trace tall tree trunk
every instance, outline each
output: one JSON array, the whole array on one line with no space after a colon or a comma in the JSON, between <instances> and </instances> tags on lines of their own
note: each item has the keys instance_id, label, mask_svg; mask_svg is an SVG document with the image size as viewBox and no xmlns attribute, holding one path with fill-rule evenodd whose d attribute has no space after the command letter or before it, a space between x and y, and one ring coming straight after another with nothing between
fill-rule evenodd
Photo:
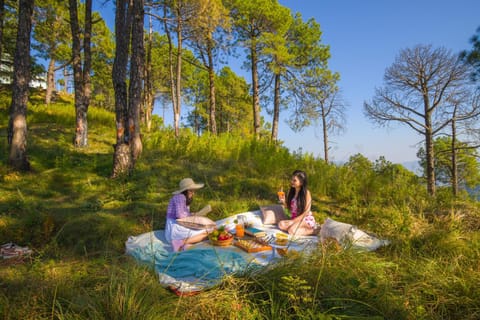
<instances>
[{"instance_id":1,"label":"tall tree trunk","mask_svg":"<svg viewBox=\"0 0 480 320\"><path fill-rule=\"evenodd\" d=\"M452 119L452 134L451 149L452 155L451 153L452 169L452 191L455 198L458 194L458 171L457 158L456 153L457 155L456 146L456 121L454 116Z\"/></svg>"},{"instance_id":2,"label":"tall tree trunk","mask_svg":"<svg viewBox=\"0 0 480 320\"><path fill-rule=\"evenodd\" d=\"M140 111L142 104L142 98L143 67L145 60L143 26L144 28L144 0L129 1L128 6L125 0L117 0L115 23L116 28L115 32L117 44L113 72L113 78L116 102L115 103L116 108L117 138L117 142L114 148L114 157L112 175L114 178L120 175L129 174L134 169L135 163L142 151L142 145L140 133ZM126 81L126 76L128 60L128 49L131 42L132 52L130 63L130 80L127 98Z\"/></svg>"},{"instance_id":3,"label":"tall tree trunk","mask_svg":"<svg viewBox=\"0 0 480 320\"><path fill-rule=\"evenodd\" d=\"M327 164L329 162L328 143L328 135L327 120L327 116L325 112L325 107L322 102L321 109L322 116L321 114L322 120L323 139L324 151L324 159Z\"/></svg>"},{"instance_id":4,"label":"tall tree trunk","mask_svg":"<svg viewBox=\"0 0 480 320\"><path fill-rule=\"evenodd\" d=\"M4 19L5 5L4 0L0 0L0 63L2 63L3 51L3 45L4 23Z\"/></svg>"},{"instance_id":5,"label":"tall tree trunk","mask_svg":"<svg viewBox=\"0 0 480 320\"><path fill-rule=\"evenodd\" d=\"M115 37L116 43L115 56L112 74L112 78L115 94L116 130L116 143L114 146L112 177L116 177L126 172L130 172L133 167L130 161L128 141L128 135L127 114L128 106L127 79L126 79L128 59L130 35L130 17L128 7L128 0L117 0L115 20Z\"/></svg>"},{"instance_id":6,"label":"tall tree trunk","mask_svg":"<svg viewBox=\"0 0 480 320\"><path fill-rule=\"evenodd\" d=\"M92 0L85 0L85 11L84 34L83 47L84 55L83 78L83 88L84 92L83 94L85 109L86 114L89 107L91 96L91 59L92 59L91 52L92 23Z\"/></svg>"},{"instance_id":7,"label":"tall tree trunk","mask_svg":"<svg viewBox=\"0 0 480 320\"><path fill-rule=\"evenodd\" d=\"M152 48L153 36L152 17L150 14L149 19L149 30L147 46L146 54L146 58L144 80L144 106L141 113L141 120L146 126L149 133L151 129L151 122L154 105L152 82L151 76L152 64Z\"/></svg>"},{"instance_id":8,"label":"tall tree trunk","mask_svg":"<svg viewBox=\"0 0 480 320\"><path fill-rule=\"evenodd\" d=\"M193 96L195 96L193 105L194 104L195 106L193 112L193 129L197 136L201 136L201 127L200 118L198 110L199 98L201 95L201 91L202 91L200 87L197 87L197 93ZM207 127L210 128L210 124L208 119L207 122Z\"/></svg>"},{"instance_id":9,"label":"tall tree trunk","mask_svg":"<svg viewBox=\"0 0 480 320\"><path fill-rule=\"evenodd\" d=\"M30 39L34 4L34 0L20 0L19 5L18 25L15 54L14 57L14 68L12 90L12 100L10 108L10 116L7 136L9 148L9 153L8 164L16 170L30 170L30 164L27 157L27 123L26 119L30 77Z\"/></svg>"},{"instance_id":10,"label":"tall tree trunk","mask_svg":"<svg viewBox=\"0 0 480 320\"><path fill-rule=\"evenodd\" d=\"M178 5L177 20L177 53L176 76L176 81L175 85L176 87L176 98L175 96L176 104L176 108L174 112L174 120L175 136L178 137L179 135L180 118L181 112L181 93L182 59L182 53L183 47L182 49L183 40L182 36L183 28L183 24L180 10L181 2L180 0Z\"/></svg>"},{"instance_id":11,"label":"tall tree trunk","mask_svg":"<svg viewBox=\"0 0 480 320\"><path fill-rule=\"evenodd\" d=\"M271 137L272 141L277 141L278 139L279 113L280 115L280 81L281 81L279 72L275 74L274 83L274 103L273 110L272 131L272 135Z\"/></svg>"},{"instance_id":12,"label":"tall tree trunk","mask_svg":"<svg viewBox=\"0 0 480 320\"><path fill-rule=\"evenodd\" d=\"M75 134L73 142L75 147L86 147L88 144L88 127L87 118L88 106L85 95L84 83L82 67L81 48L81 33L78 19L77 0L69 0L70 22L72 37L72 61L74 77L74 91L75 103L76 125Z\"/></svg>"},{"instance_id":13,"label":"tall tree trunk","mask_svg":"<svg viewBox=\"0 0 480 320\"><path fill-rule=\"evenodd\" d=\"M143 68L145 61L144 38L144 0L135 0L133 5L132 38L132 54L130 64L129 105L129 135L131 138L130 144L132 160L132 165L134 166L142 151L142 143L140 133L140 110L142 105L143 79L144 72Z\"/></svg>"},{"instance_id":14,"label":"tall tree trunk","mask_svg":"<svg viewBox=\"0 0 480 320\"><path fill-rule=\"evenodd\" d=\"M145 117L144 121L146 125L147 132L150 132L151 130L152 122L152 118L154 106L154 97L152 91L149 91L149 92L145 100L146 108L145 113Z\"/></svg>"},{"instance_id":15,"label":"tall tree trunk","mask_svg":"<svg viewBox=\"0 0 480 320\"><path fill-rule=\"evenodd\" d=\"M216 111L215 80L214 63L213 65L212 41L210 38L207 45L208 65L209 80L210 98L209 100L210 104L210 130L212 134L217 135Z\"/></svg>"},{"instance_id":16,"label":"tall tree trunk","mask_svg":"<svg viewBox=\"0 0 480 320\"><path fill-rule=\"evenodd\" d=\"M176 89L174 77L173 54L173 47L172 40L168 26L166 17L167 5L164 5L164 20L163 18L165 32L167 37L169 47L168 54L169 70L170 90L172 103L174 122L175 124L177 115L176 111L177 109L176 98ZM174 126L175 136L178 137L179 133L176 126Z\"/></svg>"},{"instance_id":17,"label":"tall tree trunk","mask_svg":"<svg viewBox=\"0 0 480 320\"><path fill-rule=\"evenodd\" d=\"M436 191L435 184L434 159L433 136L431 128L431 121L429 117L426 117L426 124L425 135L426 147L427 169L427 191L430 196L434 196Z\"/></svg>"},{"instance_id":18,"label":"tall tree trunk","mask_svg":"<svg viewBox=\"0 0 480 320\"><path fill-rule=\"evenodd\" d=\"M64 93L68 93L68 86L69 76L66 65L63 69L63 78L64 82L63 91Z\"/></svg>"},{"instance_id":19,"label":"tall tree trunk","mask_svg":"<svg viewBox=\"0 0 480 320\"><path fill-rule=\"evenodd\" d=\"M45 104L49 105L51 101L52 95L54 90L55 82L55 75L54 77L55 71L55 60L52 58L49 63L47 73L47 84L45 96Z\"/></svg>"},{"instance_id":20,"label":"tall tree trunk","mask_svg":"<svg viewBox=\"0 0 480 320\"><path fill-rule=\"evenodd\" d=\"M258 65L257 67L258 60L256 48L256 40L252 38L251 49L251 59L252 67L251 65L252 71L252 92L253 96L252 103L253 110L254 130L254 136L259 139L260 131L260 110L259 95L258 72Z\"/></svg>"}]
</instances>

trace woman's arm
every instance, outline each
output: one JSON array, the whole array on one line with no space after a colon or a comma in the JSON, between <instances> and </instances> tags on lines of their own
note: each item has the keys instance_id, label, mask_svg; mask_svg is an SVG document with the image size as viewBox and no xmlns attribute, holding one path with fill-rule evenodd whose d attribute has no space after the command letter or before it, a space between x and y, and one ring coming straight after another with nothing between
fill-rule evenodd
<instances>
[{"instance_id":1,"label":"woman's arm","mask_svg":"<svg viewBox=\"0 0 480 320\"><path fill-rule=\"evenodd\" d=\"M191 215L189 209L186 204L186 199L185 197L177 196L179 197L174 197L173 201L174 201L173 205L175 212L175 219L184 218Z\"/></svg>"}]
</instances>

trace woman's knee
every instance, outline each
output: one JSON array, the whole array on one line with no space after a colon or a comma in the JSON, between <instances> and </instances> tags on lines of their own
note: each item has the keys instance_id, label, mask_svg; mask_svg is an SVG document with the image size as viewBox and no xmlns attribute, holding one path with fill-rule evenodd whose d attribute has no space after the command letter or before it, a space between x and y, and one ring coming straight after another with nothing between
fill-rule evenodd
<instances>
[{"instance_id":1,"label":"woman's knee","mask_svg":"<svg viewBox=\"0 0 480 320\"><path fill-rule=\"evenodd\" d=\"M288 229L288 225L289 225L287 220L281 220L283 221L279 221L278 224L278 228L281 230L286 231Z\"/></svg>"}]
</instances>

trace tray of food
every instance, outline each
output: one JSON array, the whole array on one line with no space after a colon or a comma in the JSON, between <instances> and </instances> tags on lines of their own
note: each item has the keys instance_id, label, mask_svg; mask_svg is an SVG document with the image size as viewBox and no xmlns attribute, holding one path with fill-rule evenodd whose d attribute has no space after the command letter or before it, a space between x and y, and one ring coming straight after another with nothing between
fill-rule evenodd
<instances>
[{"instance_id":1,"label":"tray of food","mask_svg":"<svg viewBox=\"0 0 480 320\"><path fill-rule=\"evenodd\" d=\"M257 252L266 251L272 250L272 248L267 242L263 241L260 239L238 239L234 241L234 245L249 253Z\"/></svg>"}]
</instances>

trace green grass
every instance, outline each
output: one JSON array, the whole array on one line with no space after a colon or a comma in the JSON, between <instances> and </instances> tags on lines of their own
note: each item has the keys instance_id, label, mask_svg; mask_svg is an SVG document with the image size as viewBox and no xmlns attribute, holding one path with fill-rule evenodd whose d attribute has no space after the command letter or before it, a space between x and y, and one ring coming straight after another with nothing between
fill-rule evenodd
<instances>
[{"instance_id":1,"label":"green grass","mask_svg":"<svg viewBox=\"0 0 480 320\"><path fill-rule=\"evenodd\" d=\"M35 250L32 258L17 264L0 261L0 319L401 319L478 319L480 315L480 264L480 216L477 203L465 196L455 200L441 189L437 199L429 199L420 180L405 169L387 162L372 163L359 154L344 165L328 165L309 154L291 154L286 148L268 142L227 135L198 137L184 129L178 139L156 119L151 133L143 132L144 150L131 177L110 180L115 129L113 114L93 107L89 110L89 148L73 149L74 109L68 96L47 107L43 105L40 92L31 97L28 114L28 154L33 171L25 173L13 172L5 165L8 151L6 140L9 101L8 92L2 89L0 95L0 144L0 206L0 243L13 242ZM347 250L338 251L332 246L319 246L314 254L291 253L279 263L264 272L248 272L243 275L226 277L219 286L192 297L179 297L159 286L157 277L150 268L140 265L124 254L124 243L128 237L164 227L165 213L169 198L181 178L188 176L207 184L196 196L192 209L198 209L208 202L214 207L209 217L217 219L275 202L276 191L281 184L286 188L291 171L298 168L307 171L314 200L314 213L319 222L328 217L355 225L391 241L391 245L370 253Z\"/></svg>"}]
</instances>

